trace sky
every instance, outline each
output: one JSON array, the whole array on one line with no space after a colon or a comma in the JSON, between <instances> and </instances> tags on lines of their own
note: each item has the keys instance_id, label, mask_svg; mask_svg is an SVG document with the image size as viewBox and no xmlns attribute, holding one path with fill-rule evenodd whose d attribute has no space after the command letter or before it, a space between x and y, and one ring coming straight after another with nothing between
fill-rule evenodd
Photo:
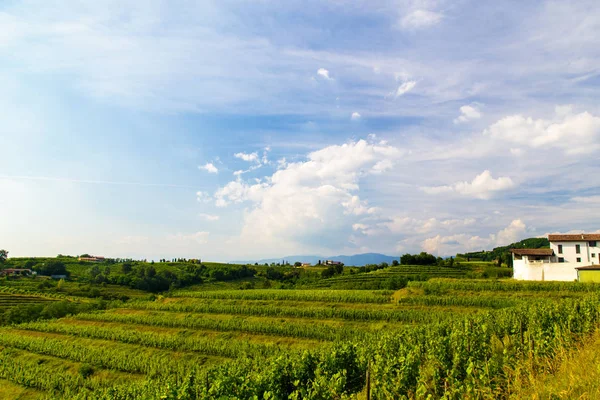
<instances>
[{"instance_id":1,"label":"sky","mask_svg":"<svg viewBox=\"0 0 600 400\"><path fill-rule=\"evenodd\" d=\"M154 259L180 257L222 261L316 254L326 255L378 252L394 255L424 251L441 256L485 249L555 232L596 232L600 225L600 3L593 1L340 1L228 1L156 1L2 0L0 7L0 243L13 256L95 255Z\"/></svg>"}]
</instances>

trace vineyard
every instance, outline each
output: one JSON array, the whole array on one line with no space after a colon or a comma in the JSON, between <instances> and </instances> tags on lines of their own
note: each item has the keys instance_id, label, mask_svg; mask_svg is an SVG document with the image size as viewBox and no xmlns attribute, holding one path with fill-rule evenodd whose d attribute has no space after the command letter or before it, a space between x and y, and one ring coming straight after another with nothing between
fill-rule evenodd
<instances>
[{"instance_id":1,"label":"vineyard","mask_svg":"<svg viewBox=\"0 0 600 400\"><path fill-rule=\"evenodd\" d=\"M367 372L371 399L405 398L508 398L529 387L528 379L536 373L553 373L553 364L567 349L595 331L600 323L600 286L591 284L447 279L411 281L401 290L263 289L239 290L177 290L156 297L103 302L102 307L87 307L60 318L46 318L0 327L0 397L10 399L139 399L250 398L285 399L367 398ZM66 296L55 298L15 289L0 291L0 305L5 308L19 302L78 302L76 298ZM391 272L382 270L365 275L385 275Z\"/></svg>"}]
</instances>

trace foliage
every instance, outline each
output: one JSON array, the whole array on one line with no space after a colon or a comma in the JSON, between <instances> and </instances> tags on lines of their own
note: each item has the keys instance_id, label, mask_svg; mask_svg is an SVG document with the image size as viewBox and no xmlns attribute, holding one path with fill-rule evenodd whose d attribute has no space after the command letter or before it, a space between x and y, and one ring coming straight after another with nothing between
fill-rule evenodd
<instances>
[{"instance_id":1,"label":"foliage","mask_svg":"<svg viewBox=\"0 0 600 400\"><path fill-rule=\"evenodd\" d=\"M8 256L8 251L6 250L0 249L0 264L4 263L7 260Z\"/></svg>"},{"instance_id":2,"label":"foliage","mask_svg":"<svg viewBox=\"0 0 600 400\"><path fill-rule=\"evenodd\" d=\"M4 325L15 324L42 319L60 318L69 315L73 315L82 312L87 312L93 310L105 308L105 304L101 302L87 303L77 303L66 301L47 301L49 302L31 303L27 303L4 309L0 308L0 325Z\"/></svg>"},{"instance_id":3,"label":"foliage","mask_svg":"<svg viewBox=\"0 0 600 400\"><path fill-rule=\"evenodd\" d=\"M40 264L36 265L35 268L36 272L40 275L48 276L55 275L64 275L69 276L70 272L66 270L66 265L62 261L56 260L50 260Z\"/></svg>"},{"instance_id":4,"label":"foliage","mask_svg":"<svg viewBox=\"0 0 600 400\"><path fill-rule=\"evenodd\" d=\"M420 252L422 253L414 255L408 254L404 254L400 259L400 264L405 265L435 265L438 261L436 257L430 254L425 252Z\"/></svg>"}]
</instances>

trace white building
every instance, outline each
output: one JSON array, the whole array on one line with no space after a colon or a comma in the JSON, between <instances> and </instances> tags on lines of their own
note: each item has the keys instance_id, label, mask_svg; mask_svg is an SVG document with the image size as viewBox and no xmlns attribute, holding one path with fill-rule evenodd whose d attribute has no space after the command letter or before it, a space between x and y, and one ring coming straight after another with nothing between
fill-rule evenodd
<instances>
[{"instance_id":1,"label":"white building","mask_svg":"<svg viewBox=\"0 0 600 400\"><path fill-rule=\"evenodd\" d=\"M598 264L600 259L600 234L561 234L559 235L549 235L550 249L515 249L511 250L513 257L513 278L520 280L534 280L573 281L578 279L577 268Z\"/></svg>"}]
</instances>

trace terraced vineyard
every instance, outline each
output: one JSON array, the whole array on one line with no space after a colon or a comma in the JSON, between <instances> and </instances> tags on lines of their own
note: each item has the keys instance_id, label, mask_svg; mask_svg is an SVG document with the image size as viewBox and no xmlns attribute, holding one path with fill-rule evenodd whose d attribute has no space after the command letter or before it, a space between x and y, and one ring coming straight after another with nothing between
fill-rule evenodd
<instances>
[{"instance_id":1,"label":"terraced vineyard","mask_svg":"<svg viewBox=\"0 0 600 400\"><path fill-rule=\"evenodd\" d=\"M367 273L346 274L318 281L309 285L313 288L352 289L385 289L389 286L394 286L395 282L403 280L425 280L433 278L464 278L470 270L466 269L435 266L396 266L382 269Z\"/></svg>"},{"instance_id":2,"label":"terraced vineyard","mask_svg":"<svg viewBox=\"0 0 600 400\"><path fill-rule=\"evenodd\" d=\"M55 300L50 298L39 296L19 294L4 293L0 292L0 310L19 306L30 305L44 303L53 301Z\"/></svg>"},{"instance_id":3,"label":"terraced vineyard","mask_svg":"<svg viewBox=\"0 0 600 400\"><path fill-rule=\"evenodd\" d=\"M494 350L485 344L497 337L516 335L521 341L495 362L500 366L520 359L527 343L536 358L550 357L546 346L556 345L555 336L566 343L573 339L558 325L563 320L569 320L569 327L581 333L592 330L600 315L596 300L585 300L600 291L597 286L454 280L434 280L427 282L412 282L403 290L245 290L179 291L155 299L110 303L107 310L80 313L59 319L31 322L0 328L0 383L7 382L0 394L5 398L148 398L181 399L204 398L248 398L257 393L269 392L273 398L284 398L293 393L299 398L329 398L343 395L355 398L364 398L366 368L370 365L373 398L396 398L427 389L436 397L449 388L463 394L465 389L455 385L466 380L469 364L494 357ZM538 341L537 321L556 320L551 336L544 331L545 341ZM430 376L425 363L435 359L438 366L448 362L445 357L451 357L451 366ZM576 307L588 310L583 316L569 314L574 301L584 301ZM499 382L479 383L492 390ZM403 369L391 370L384 365L403 365ZM425 378L432 387L418 389ZM424 345L429 341L437 341L435 346ZM498 373L493 367L485 374Z\"/></svg>"}]
</instances>

